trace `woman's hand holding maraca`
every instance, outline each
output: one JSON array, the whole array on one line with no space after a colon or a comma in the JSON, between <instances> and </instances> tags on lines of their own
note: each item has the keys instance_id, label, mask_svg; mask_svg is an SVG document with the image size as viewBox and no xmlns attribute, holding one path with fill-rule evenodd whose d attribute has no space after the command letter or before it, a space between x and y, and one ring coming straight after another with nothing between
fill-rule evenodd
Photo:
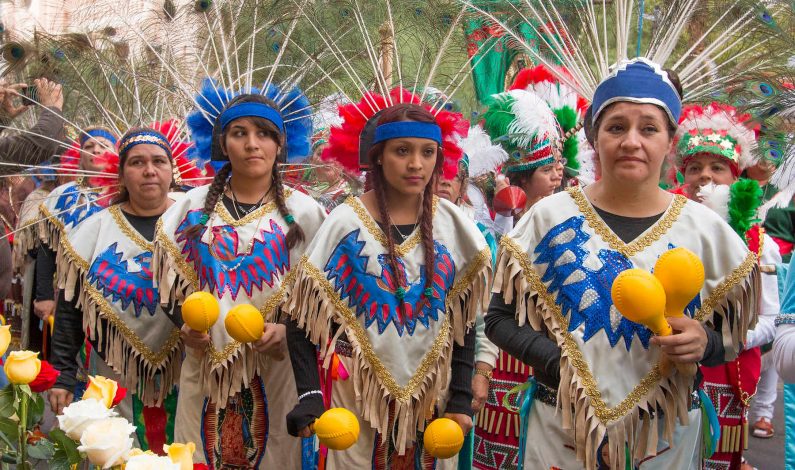
<instances>
[{"instance_id":1,"label":"woman's hand holding maraca","mask_svg":"<svg viewBox=\"0 0 795 470\"><path fill-rule=\"evenodd\" d=\"M472 417L466 414L454 413L445 413L444 417L452 420L456 422L460 426L462 430L464 435L467 435L473 427Z\"/></svg>"},{"instance_id":2,"label":"woman's hand holding maraca","mask_svg":"<svg viewBox=\"0 0 795 470\"><path fill-rule=\"evenodd\" d=\"M196 331L186 324L181 327L180 336L184 344L189 347L199 351L205 350L210 345L210 338L208 334L204 332Z\"/></svg>"},{"instance_id":3,"label":"woman's hand holding maraca","mask_svg":"<svg viewBox=\"0 0 795 470\"><path fill-rule=\"evenodd\" d=\"M656 336L651 339L652 344L658 345L665 354L675 363L696 363L702 359L706 349L707 343L707 336L701 323L688 317L668 317L668 321L675 333L668 336Z\"/></svg>"},{"instance_id":4,"label":"woman's hand holding maraca","mask_svg":"<svg viewBox=\"0 0 795 470\"><path fill-rule=\"evenodd\" d=\"M286 325L279 323L265 323L261 338L251 344L257 352L273 356L277 360L282 360L285 358L286 344Z\"/></svg>"}]
</instances>

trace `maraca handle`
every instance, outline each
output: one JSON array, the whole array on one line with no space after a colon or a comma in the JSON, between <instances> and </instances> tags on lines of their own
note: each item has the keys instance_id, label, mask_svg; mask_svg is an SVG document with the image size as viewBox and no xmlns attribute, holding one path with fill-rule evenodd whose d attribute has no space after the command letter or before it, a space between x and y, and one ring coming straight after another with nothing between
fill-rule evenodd
<instances>
[{"instance_id":1,"label":"maraca handle","mask_svg":"<svg viewBox=\"0 0 795 470\"><path fill-rule=\"evenodd\" d=\"M693 363L675 363L677 370L682 374L688 377L694 377L697 372L697 364Z\"/></svg>"}]
</instances>

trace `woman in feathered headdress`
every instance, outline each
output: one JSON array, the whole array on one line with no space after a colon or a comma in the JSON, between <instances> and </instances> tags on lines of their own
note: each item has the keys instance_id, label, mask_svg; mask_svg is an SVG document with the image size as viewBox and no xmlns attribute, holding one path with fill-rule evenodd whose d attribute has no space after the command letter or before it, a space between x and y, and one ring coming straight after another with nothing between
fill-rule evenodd
<instances>
[{"instance_id":1,"label":"woman in feathered headdress","mask_svg":"<svg viewBox=\"0 0 795 470\"><path fill-rule=\"evenodd\" d=\"M284 427L286 414L295 399L295 387L286 354L283 304L286 286L295 274L296 265L326 215L323 209L312 198L283 186L279 167L292 157L308 155L311 130L308 102L297 88L283 92L273 85L239 94L222 88L208 78L196 100L198 107L187 119L199 153L224 163L210 184L190 191L164 215L157 232L153 260L153 271L164 303L174 307L170 316L182 329L182 336L188 349L182 370L174 440L200 443L193 462L203 461L212 468L248 468L299 467L301 460L300 442L289 437ZM208 332L195 331L182 323L180 305L190 293L208 291L220 304L221 316ZM257 341L242 344L234 340L225 329L225 318L233 307L249 303L261 311L266 322L264 331Z\"/></svg>"},{"instance_id":2,"label":"woman in feathered headdress","mask_svg":"<svg viewBox=\"0 0 795 470\"><path fill-rule=\"evenodd\" d=\"M691 105L684 108L676 137L675 154L676 168L684 175L685 193L692 199L702 202L720 214L746 243L750 251L757 254L759 263L774 266L781 263L778 246L756 222L757 210L763 202L762 191L755 180L739 178L743 171L755 164L756 137L753 130L748 127L749 115L740 114L734 107L718 103L703 105ZM778 281L774 272L762 275L761 304L757 325L747 333L743 350L734 361L712 367L701 367L705 378L703 388L714 403L729 403L720 408L718 416L722 435L737 435L737 439L720 441L715 454L708 459L709 465L740 468L743 451L748 445L748 413L752 396L756 395L755 403L763 400L770 404L762 410L760 418L770 423L776 395L775 385L764 397L756 394L761 371L760 347L773 341L775 332L774 320L779 310ZM774 368L769 368L773 383L777 382ZM761 422L760 427L764 430L766 422Z\"/></svg>"},{"instance_id":3,"label":"woman in feathered headdress","mask_svg":"<svg viewBox=\"0 0 795 470\"><path fill-rule=\"evenodd\" d=\"M658 65L643 57L619 62L596 88L591 106L592 136L602 176L598 182L544 198L530 209L511 232L501 239L495 279L495 294L486 317L486 333L493 342L533 368L535 400L522 422L527 438L522 461L525 468L625 468L701 468L701 401L693 395L695 378L676 371L671 375L662 374L658 363L663 353L678 363L719 364L737 355L753 317L759 274L756 258L716 214L699 204L658 189L662 164L671 148L682 107L675 80ZM659 257L673 247L685 247L697 254L705 266L706 283L684 318L668 318L675 335L655 337L649 329L622 317L612 302L610 287L620 272L632 268L651 270ZM720 254L709 249L715 245L722 248Z\"/></svg>"},{"instance_id":4,"label":"woman in feathered headdress","mask_svg":"<svg viewBox=\"0 0 795 470\"><path fill-rule=\"evenodd\" d=\"M360 102L339 107L344 123L332 129L327 155L335 156L348 168L368 167L368 191L359 197L352 197L332 211L300 265L290 299L289 347L299 393L299 403L287 418L291 434L310 435L309 426L328 407L345 407L361 420L361 435L352 448L327 454L326 468L393 468L404 465L431 469L436 463L422 448L421 433L432 417L444 415L456 421L466 434L472 426L472 400L471 387L475 335L474 322L488 293L491 259L486 243L476 225L449 202L433 196L437 182L444 172L453 177L462 153L456 142L467 132L468 124L457 112L437 111L406 90L396 89L387 96L370 93ZM328 384L321 387L320 377L314 373L318 346ZM350 371L350 378L332 382L330 377L343 375L338 371Z\"/></svg>"},{"instance_id":5,"label":"woman in feathered headdress","mask_svg":"<svg viewBox=\"0 0 795 470\"><path fill-rule=\"evenodd\" d=\"M91 368L95 374L115 380L129 391L116 409L128 420L137 424L137 440L143 448L159 452L173 432L173 425L154 426L150 419L171 423L169 413L176 401L176 388L182 356L179 333L159 305L158 291L154 289L151 269L152 247L156 223L174 201L168 196L174 180L173 149L166 136L151 128L132 128L119 141L117 193L109 207L88 217L60 241L62 257L58 272L60 293L54 325L51 350L52 364L61 372L49 396L54 410L69 404L78 377L76 357L86 338L91 344Z\"/></svg>"}]
</instances>

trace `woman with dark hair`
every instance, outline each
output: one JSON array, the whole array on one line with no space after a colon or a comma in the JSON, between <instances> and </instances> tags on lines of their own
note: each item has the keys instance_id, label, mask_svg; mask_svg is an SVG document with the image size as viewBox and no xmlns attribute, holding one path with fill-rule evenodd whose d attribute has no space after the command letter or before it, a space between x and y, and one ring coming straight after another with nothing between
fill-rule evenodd
<instances>
[{"instance_id":1,"label":"woman with dark hair","mask_svg":"<svg viewBox=\"0 0 795 470\"><path fill-rule=\"evenodd\" d=\"M51 345L52 364L61 373L49 396L52 409L58 414L72 401L77 369L76 356L87 335L92 345L92 368L95 374L114 379L130 391L116 409L138 428L137 438L143 448L159 452L172 434L173 427L158 429L147 420L165 418L176 402L176 387L182 355L179 333L160 307L157 289L153 287L151 264L155 225L173 201L167 196L173 180L172 149L166 137L151 128L136 128L127 132L119 142L119 192L111 207L88 218L60 241L66 263L59 271L60 294Z\"/></svg>"},{"instance_id":2,"label":"woman with dark hair","mask_svg":"<svg viewBox=\"0 0 795 470\"><path fill-rule=\"evenodd\" d=\"M453 418L467 434L472 426L471 379L473 371L475 332L473 325L488 292L492 258L478 227L451 203L433 195L444 166L454 171L461 152L456 145L457 133L465 134L468 127L460 115L443 111L436 116L414 96L406 93L401 104L385 105L374 118L371 113L362 138L364 149L357 148L361 129L353 119L332 130L330 156L341 151L342 141L356 141L355 149L366 154L370 190L359 197L351 197L330 214L302 262L290 293L289 345L300 401L288 417L288 428L293 435L310 436L310 426L326 407L346 407L360 419L361 431L357 444L347 450L328 453L325 468L432 468L436 462L422 449L422 431L433 416ZM325 383L322 387L316 370L316 346L320 347ZM339 115L355 115L354 106L366 113L367 102L345 105ZM345 376L345 370L351 378L332 383L332 377ZM370 95L367 101L384 102L381 96Z\"/></svg>"},{"instance_id":3,"label":"woman with dark hair","mask_svg":"<svg viewBox=\"0 0 795 470\"><path fill-rule=\"evenodd\" d=\"M163 216L155 244L154 271L163 302L168 304L172 320L181 328L187 351L182 370L174 440L198 443L193 462L204 462L212 468L298 468L301 461L300 443L287 435L284 417L295 402L295 387L286 354L284 317L282 309L287 281L293 276L293 268L324 219L325 211L310 197L282 186L280 167L290 154L307 155L309 147L308 103L303 95L282 97L291 107L281 110L274 101L255 92L234 96L208 80L198 101L204 107L188 116L188 123L200 154L209 154L214 161L226 161L210 185L191 190ZM189 294L200 291L210 292L220 304L220 318L207 332L195 331L182 322L180 305ZM225 318L233 307L247 303L259 309L266 322L264 332L256 342L242 344L232 339L225 329Z\"/></svg>"},{"instance_id":4,"label":"woman with dark hair","mask_svg":"<svg viewBox=\"0 0 795 470\"><path fill-rule=\"evenodd\" d=\"M703 456L714 449L702 439L701 397L695 393L697 379L676 369L666 372L659 366L663 355L675 363L716 365L733 359L742 348L749 325L753 324L760 275L755 254L749 252L736 234L713 211L682 196L674 196L658 187L662 165L671 148L681 109L681 99L670 75L648 59L639 58L619 63L597 88L592 102L591 136L601 170L601 179L584 188L576 187L541 200L528 211L511 233L501 238L494 285L495 294L486 317L486 334L495 344L534 368L535 400L524 421L527 445L521 451L525 468L676 468L701 469ZM618 274L632 267L652 271L659 256L675 247L685 247L700 257L705 269L705 283L682 317L667 318L674 334L654 337L648 328L623 318L611 300L611 287Z\"/></svg>"}]
</instances>

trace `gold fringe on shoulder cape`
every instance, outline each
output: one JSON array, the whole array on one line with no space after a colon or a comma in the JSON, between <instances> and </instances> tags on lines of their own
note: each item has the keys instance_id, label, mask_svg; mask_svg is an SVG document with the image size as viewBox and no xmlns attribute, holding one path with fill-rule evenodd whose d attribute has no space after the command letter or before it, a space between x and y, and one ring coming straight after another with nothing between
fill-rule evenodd
<instances>
[{"instance_id":1,"label":"gold fringe on shoulder cape","mask_svg":"<svg viewBox=\"0 0 795 470\"><path fill-rule=\"evenodd\" d=\"M83 326L90 336L102 348L107 364L122 377L123 385L136 393L146 406L159 406L178 381L182 360L182 348L178 329L174 328L163 347L158 351L153 351L125 323L108 300L88 281L87 276L90 266L88 262L78 255L69 243L68 238L63 237L60 242L61 248L58 252L58 280L59 287L65 290L66 300L72 300L79 279L80 291L77 298L77 305L83 313ZM105 328L99 318L107 320Z\"/></svg>"},{"instance_id":2,"label":"gold fringe on shoulder cape","mask_svg":"<svg viewBox=\"0 0 795 470\"><path fill-rule=\"evenodd\" d=\"M542 321L562 350L560 369L561 378L557 401L563 428L570 432L575 443L577 457L589 470L597 468L596 453L606 435L608 439L610 462L616 462L616 468L626 468L625 444L634 460L656 455L658 439L657 421L651 417L649 411L665 410L664 439L671 443L677 417L682 425L688 424L689 397L693 379L678 373L666 378L661 374L659 363L644 377L629 395L611 409L602 399L595 379L568 329L568 321L533 267L526 253L510 238L503 236L497 262L494 291L502 293L506 303L516 302L517 319L521 325L527 319L532 327L541 330ZM719 284L703 303L695 318L700 321L708 321L713 314L722 316L724 343L736 345L743 341L753 310L757 305L760 277L756 256L750 252L743 262ZM528 305L528 299L535 299L535 305ZM734 318L728 318L730 307ZM528 307L535 308L535 312L528 312ZM737 354L727 349L727 355Z\"/></svg>"},{"instance_id":3,"label":"gold fringe on shoulder cape","mask_svg":"<svg viewBox=\"0 0 795 470\"><path fill-rule=\"evenodd\" d=\"M387 435L387 429L398 424L394 445L401 456L416 438L416 430L423 430L427 419L431 416L442 392L448 386L453 343L463 344L465 333L474 325L477 312L486 307L490 295L491 261L489 249L485 249L479 253L447 294L444 322L432 346L408 383L400 387L375 353L364 328L347 302L342 300L326 277L304 256L300 263L295 281L290 290L288 310L313 343L320 346L321 357L329 358L334 351L336 340L344 331L353 348L353 366L350 372L362 418L371 424L383 436ZM330 337L333 323L341 325L332 341ZM390 402L394 403L395 412L391 421L388 412Z\"/></svg>"}]
</instances>

